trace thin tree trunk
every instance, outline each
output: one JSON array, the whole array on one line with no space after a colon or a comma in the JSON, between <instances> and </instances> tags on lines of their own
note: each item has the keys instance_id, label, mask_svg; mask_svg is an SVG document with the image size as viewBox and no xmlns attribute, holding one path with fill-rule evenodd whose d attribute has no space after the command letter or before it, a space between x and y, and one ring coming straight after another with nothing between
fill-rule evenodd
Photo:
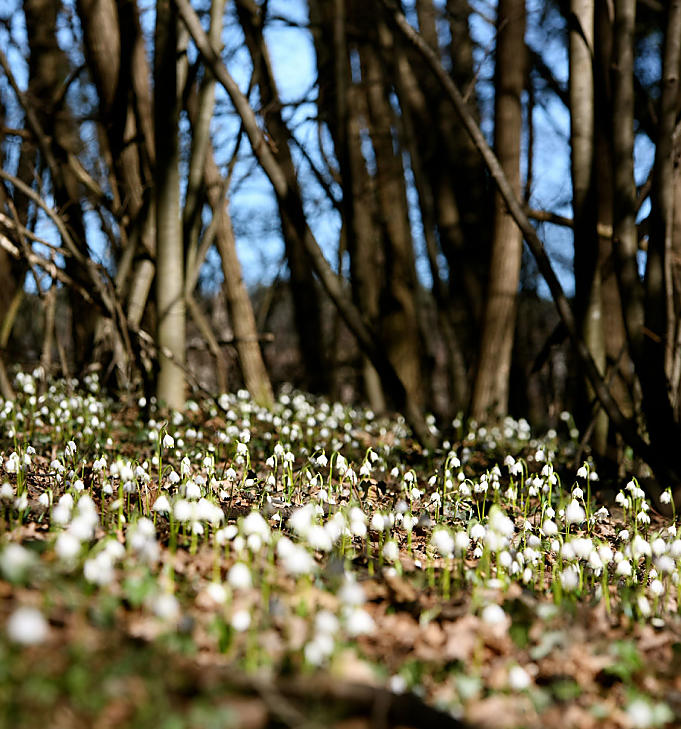
<instances>
[{"instance_id":1,"label":"thin tree trunk","mask_svg":"<svg viewBox=\"0 0 681 729\"><path fill-rule=\"evenodd\" d=\"M377 29L369 28L369 38L376 38L377 44L363 43L359 49L362 68L364 74L363 85L366 94L368 115L368 133L372 143L376 167L374 186L376 197L380 238L385 271L381 287L378 326L382 342L401 379L414 401L424 407L425 399L422 354L424 347L419 326L418 305L418 288L403 166L401 156L395 151L394 116L388 99L389 88L382 61L374 46L382 47L385 56L393 56L390 34L382 21L371 12L367 18L376 20Z\"/></svg>"},{"instance_id":2,"label":"thin tree trunk","mask_svg":"<svg viewBox=\"0 0 681 729\"><path fill-rule=\"evenodd\" d=\"M603 318L601 275L599 264L599 238L597 232L597 202L595 178L596 166L595 148L594 59L594 35L595 31L594 0L571 0L569 36L569 90L571 129L570 137L573 198L574 263L575 283L575 314L581 329L582 336L601 374L605 372L606 357ZM583 378L575 415L581 428L586 429L593 417L593 390L587 379ZM608 419L604 411L599 410L592 432L591 445L598 456L605 455L608 433Z\"/></svg>"},{"instance_id":3,"label":"thin tree trunk","mask_svg":"<svg viewBox=\"0 0 681 729\"><path fill-rule=\"evenodd\" d=\"M158 400L175 409L183 409L185 404L185 376L182 366L185 360L185 311L182 231L180 217L179 159L178 129L179 111L177 80L177 54L178 40L177 21L169 0L158 0L157 7L154 64L154 101L156 153L155 171L157 251L156 298L158 311L157 342L159 350L159 369L157 385ZM172 358L166 356L165 351L170 351Z\"/></svg>"},{"instance_id":4,"label":"thin tree trunk","mask_svg":"<svg viewBox=\"0 0 681 729\"><path fill-rule=\"evenodd\" d=\"M489 278L478 365L474 386L471 409L473 417L480 419L489 414L504 416L508 409L509 386L522 249L522 233L511 215L501 194L497 193L495 199L494 233ZM495 80L495 121L494 144L501 167L515 195L519 197L521 192L520 169L520 154L522 127L522 113L521 96L525 81L525 0L500 0L497 13L497 54Z\"/></svg>"}]
</instances>

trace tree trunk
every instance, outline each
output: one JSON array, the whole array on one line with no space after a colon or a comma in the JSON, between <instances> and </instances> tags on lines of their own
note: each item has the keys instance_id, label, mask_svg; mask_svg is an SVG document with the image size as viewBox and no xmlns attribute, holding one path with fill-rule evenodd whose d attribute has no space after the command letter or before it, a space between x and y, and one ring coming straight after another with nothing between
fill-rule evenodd
<instances>
[{"instance_id":1,"label":"tree trunk","mask_svg":"<svg viewBox=\"0 0 681 729\"><path fill-rule=\"evenodd\" d=\"M594 43L595 21L593 0L571 0L569 36L569 91L571 130L570 136L573 197L574 266L575 282L575 314L584 340L601 374L605 372L606 356L603 323L602 282L599 264L599 237L597 231L597 200L596 181L594 79ZM594 416L593 406L594 392L585 376L582 381L575 411L578 424L583 431L589 427ZM599 409L592 430L591 444L595 453L601 457L606 453L608 432L608 420L605 412Z\"/></svg>"},{"instance_id":2,"label":"tree trunk","mask_svg":"<svg viewBox=\"0 0 681 729\"><path fill-rule=\"evenodd\" d=\"M157 240L156 298L158 313L157 338L159 365L157 396L159 401L174 409L183 409L185 404L185 377L183 368L185 360L185 317L183 247L180 212L179 161L178 126L179 112L177 81L177 52L178 42L177 21L169 0L158 0L157 5L154 63L154 107L156 151L155 181Z\"/></svg>"},{"instance_id":3,"label":"tree trunk","mask_svg":"<svg viewBox=\"0 0 681 729\"><path fill-rule=\"evenodd\" d=\"M241 266L237 255L235 238L228 209L227 201L222 197L223 181L213 157L212 149L209 149L205 164L206 193L214 215L219 216L216 232L216 241L221 260L224 279L228 314L233 331L240 365L245 385L255 401L262 406L271 407L274 400L270 381L260 348L256 323L251 301L242 276Z\"/></svg>"},{"instance_id":4,"label":"tree trunk","mask_svg":"<svg viewBox=\"0 0 681 729\"><path fill-rule=\"evenodd\" d=\"M371 140L376 166L374 186L377 201L378 223L384 267L384 273L380 293L378 327L382 342L402 381L416 403L425 406L425 401L422 354L424 347L419 327L417 295L418 291L404 174L404 169L400 155L396 153L394 136L395 120L388 98L389 88L382 61L376 51L376 45L382 45L385 56L393 55L391 44L386 38L387 28L370 12L368 19L374 19L378 26L377 31L369 34L367 39L375 38L377 43L364 43L359 48L363 75L362 83L366 94L368 117L368 133Z\"/></svg>"},{"instance_id":5,"label":"tree trunk","mask_svg":"<svg viewBox=\"0 0 681 729\"><path fill-rule=\"evenodd\" d=\"M477 372L475 380L471 410L473 417L479 419L490 414L501 416L507 413L510 374L522 248L522 234L498 192L495 198L494 232L489 280ZM495 81L495 124L494 141L497 157L515 195L520 196L520 152L522 128L521 95L525 80L525 0L500 0L497 15L497 51Z\"/></svg>"}]
</instances>

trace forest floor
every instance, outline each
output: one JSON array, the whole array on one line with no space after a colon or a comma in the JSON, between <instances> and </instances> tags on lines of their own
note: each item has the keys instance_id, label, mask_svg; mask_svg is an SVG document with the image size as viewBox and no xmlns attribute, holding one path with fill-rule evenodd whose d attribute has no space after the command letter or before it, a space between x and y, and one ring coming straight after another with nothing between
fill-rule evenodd
<instances>
[{"instance_id":1,"label":"forest floor","mask_svg":"<svg viewBox=\"0 0 681 729\"><path fill-rule=\"evenodd\" d=\"M97 380L51 383L45 392L32 375L18 375L18 400L0 405L0 727L128 728L388 727L672 727L681 725L681 543L674 520L657 514L636 479L616 484L612 503L599 503L598 478L591 463L576 463L576 432L566 412L560 430L536 438L525 422L508 419L493 428L454 422L436 451L424 452L410 439L404 421L283 391L272 410L259 409L243 391L212 402L192 403L186 414L143 415L145 403L112 401L100 395Z\"/></svg>"}]
</instances>

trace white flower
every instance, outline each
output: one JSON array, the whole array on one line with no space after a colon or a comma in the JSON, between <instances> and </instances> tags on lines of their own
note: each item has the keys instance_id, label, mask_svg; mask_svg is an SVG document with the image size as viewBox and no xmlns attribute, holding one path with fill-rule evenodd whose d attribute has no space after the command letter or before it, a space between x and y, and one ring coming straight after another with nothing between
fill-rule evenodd
<instances>
[{"instance_id":1,"label":"white flower","mask_svg":"<svg viewBox=\"0 0 681 729\"><path fill-rule=\"evenodd\" d=\"M645 729L654 725L654 717L652 708L648 702L641 698L636 698L627 706L627 714L632 726L636 729Z\"/></svg>"},{"instance_id":2,"label":"white flower","mask_svg":"<svg viewBox=\"0 0 681 729\"><path fill-rule=\"evenodd\" d=\"M163 438L162 443L164 448L168 448L170 449L174 448L175 444L174 438L168 433L166 433Z\"/></svg>"},{"instance_id":3,"label":"white flower","mask_svg":"<svg viewBox=\"0 0 681 729\"><path fill-rule=\"evenodd\" d=\"M165 494L161 494L154 503L152 508L154 512L160 513L164 513L169 514L171 509L170 503L168 499Z\"/></svg>"},{"instance_id":4,"label":"white flower","mask_svg":"<svg viewBox=\"0 0 681 729\"><path fill-rule=\"evenodd\" d=\"M324 634L332 636L338 632L340 626L339 621L335 614L327 610L321 609L315 617L315 629L318 634Z\"/></svg>"},{"instance_id":5,"label":"white flower","mask_svg":"<svg viewBox=\"0 0 681 729\"><path fill-rule=\"evenodd\" d=\"M175 519L180 522L186 522L192 519L196 507L188 501L182 499L177 501L176 501L173 507L173 514Z\"/></svg>"},{"instance_id":6,"label":"white flower","mask_svg":"<svg viewBox=\"0 0 681 729\"><path fill-rule=\"evenodd\" d=\"M278 551L284 568L289 574L296 576L296 575L311 574L316 569L316 564L314 559L306 549L287 540L290 547L286 549L279 549L279 547L282 543L284 539L280 539L278 543Z\"/></svg>"},{"instance_id":7,"label":"white flower","mask_svg":"<svg viewBox=\"0 0 681 729\"><path fill-rule=\"evenodd\" d=\"M465 531L457 531L454 536L454 544L455 548L458 553L465 553L470 543L470 539L468 535Z\"/></svg>"},{"instance_id":8,"label":"white flower","mask_svg":"<svg viewBox=\"0 0 681 729\"><path fill-rule=\"evenodd\" d=\"M230 586L235 589L249 589L252 585L252 578L250 570L246 564L242 562L236 562L230 569L227 575L227 580Z\"/></svg>"},{"instance_id":9,"label":"white flower","mask_svg":"<svg viewBox=\"0 0 681 729\"><path fill-rule=\"evenodd\" d=\"M481 618L485 624L492 625L498 625L507 621L507 615L501 606L495 603L487 605L482 611Z\"/></svg>"},{"instance_id":10,"label":"white flower","mask_svg":"<svg viewBox=\"0 0 681 729\"><path fill-rule=\"evenodd\" d=\"M577 500L573 499L566 508L565 513L566 522L569 524L576 523L582 523L584 520L586 515L584 510Z\"/></svg>"},{"instance_id":11,"label":"white flower","mask_svg":"<svg viewBox=\"0 0 681 729\"><path fill-rule=\"evenodd\" d=\"M232 628L237 632L245 632L251 626L251 615L246 609L242 609L237 611L232 615L231 622Z\"/></svg>"},{"instance_id":12,"label":"white flower","mask_svg":"<svg viewBox=\"0 0 681 729\"><path fill-rule=\"evenodd\" d=\"M486 533L486 529L481 523L476 523L471 527L470 534L470 538L477 541L484 538Z\"/></svg>"},{"instance_id":13,"label":"white flower","mask_svg":"<svg viewBox=\"0 0 681 729\"><path fill-rule=\"evenodd\" d=\"M328 531L322 525L313 524L309 529L307 533L307 539L308 543L312 549L321 551L328 552L332 549L333 543Z\"/></svg>"},{"instance_id":14,"label":"white flower","mask_svg":"<svg viewBox=\"0 0 681 729\"><path fill-rule=\"evenodd\" d=\"M631 576L632 572L632 565L628 560L624 559L617 564L616 573L619 576L627 577Z\"/></svg>"},{"instance_id":15,"label":"white flower","mask_svg":"<svg viewBox=\"0 0 681 729\"><path fill-rule=\"evenodd\" d=\"M167 593L163 593L158 595L157 595L152 604L152 608L155 615L162 620L167 621L174 621L180 616L180 607L179 602L173 594Z\"/></svg>"},{"instance_id":16,"label":"white flower","mask_svg":"<svg viewBox=\"0 0 681 729\"><path fill-rule=\"evenodd\" d=\"M573 566L567 566L560 575L561 585L567 591L572 591L578 588L579 582L579 572L577 568Z\"/></svg>"},{"instance_id":17,"label":"white flower","mask_svg":"<svg viewBox=\"0 0 681 729\"><path fill-rule=\"evenodd\" d=\"M289 518L288 523L291 528L299 535L305 538L312 525L315 515L314 505L310 504L306 504L305 506L295 509Z\"/></svg>"},{"instance_id":18,"label":"white flower","mask_svg":"<svg viewBox=\"0 0 681 729\"><path fill-rule=\"evenodd\" d=\"M211 582L205 589L205 593L217 606L225 603L227 599L227 592L222 584L215 582Z\"/></svg>"},{"instance_id":19,"label":"white flower","mask_svg":"<svg viewBox=\"0 0 681 729\"><path fill-rule=\"evenodd\" d=\"M383 557L389 562L393 563L398 561L399 557L399 548L396 541L392 540L388 540L384 545L382 551Z\"/></svg>"},{"instance_id":20,"label":"white flower","mask_svg":"<svg viewBox=\"0 0 681 729\"><path fill-rule=\"evenodd\" d=\"M518 665L514 665L509 671L508 678L508 685L511 690L516 691L522 691L526 689L530 686L531 682L530 676L525 669Z\"/></svg>"},{"instance_id":21,"label":"white flower","mask_svg":"<svg viewBox=\"0 0 681 729\"><path fill-rule=\"evenodd\" d=\"M651 607L649 601L645 595L639 595L637 599L637 606L642 616L647 617L651 614Z\"/></svg>"},{"instance_id":22,"label":"white flower","mask_svg":"<svg viewBox=\"0 0 681 729\"><path fill-rule=\"evenodd\" d=\"M48 636L49 630L48 624L42 614L38 609L30 607L19 607L12 613L7 622L6 629L9 639L13 642L25 645L38 644L44 642Z\"/></svg>"},{"instance_id":23,"label":"white flower","mask_svg":"<svg viewBox=\"0 0 681 729\"><path fill-rule=\"evenodd\" d=\"M431 538L431 543L440 554L442 556L446 558L451 556L455 547L455 543L449 532L446 528L440 528L433 531Z\"/></svg>"},{"instance_id":24,"label":"white flower","mask_svg":"<svg viewBox=\"0 0 681 729\"><path fill-rule=\"evenodd\" d=\"M33 553L21 545L14 543L8 543L0 554L0 570L9 581L15 581L23 578L29 568L33 565L35 558Z\"/></svg>"},{"instance_id":25,"label":"white flower","mask_svg":"<svg viewBox=\"0 0 681 729\"><path fill-rule=\"evenodd\" d=\"M636 534L630 544L630 548L633 558L637 560L643 557L650 557L652 553L651 545L640 535Z\"/></svg>"},{"instance_id":26,"label":"white flower","mask_svg":"<svg viewBox=\"0 0 681 729\"><path fill-rule=\"evenodd\" d=\"M366 600L364 589L358 583L351 579L347 579L339 591L338 596L340 600L344 605L357 607L363 604Z\"/></svg>"},{"instance_id":27,"label":"white flower","mask_svg":"<svg viewBox=\"0 0 681 729\"><path fill-rule=\"evenodd\" d=\"M95 585L105 585L111 583L114 577L114 570L111 556L108 552L102 551L92 558L86 560L83 567L83 571L85 579Z\"/></svg>"},{"instance_id":28,"label":"white flower","mask_svg":"<svg viewBox=\"0 0 681 729\"><path fill-rule=\"evenodd\" d=\"M58 557L62 560L69 562L75 559L79 554L81 547L81 541L70 532L63 532L59 534L55 543L55 551Z\"/></svg>"},{"instance_id":29,"label":"white flower","mask_svg":"<svg viewBox=\"0 0 681 729\"><path fill-rule=\"evenodd\" d=\"M246 535L254 534L258 534L265 543L269 543L270 537L270 528L268 524L261 514L256 511L251 511L248 516L244 519L243 526L243 530Z\"/></svg>"},{"instance_id":30,"label":"white flower","mask_svg":"<svg viewBox=\"0 0 681 729\"><path fill-rule=\"evenodd\" d=\"M654 579L651 583L649 587L651 594L658 597L664 594L665 588L662 582L658 579Z\"/></svg>"},{"instance_id":31,"label":"white flower","mask_svg":"<svg viewBox=\"0 0 681 729\"><path fill-rule=\"evenodd\" d=\"M545 519L542 525L542 530L545 536L550 537L555 536L558 532L558 528L555 522L550 519Z\"/></svg>"},{"instance_id":32,"label":"white flower","mask_svg":"<svg viewBox=\"0 0 681 729\"><path fill-rule=\"evenodd\" d=\"M584 464L578 469L577 473L577 477L583 478L587 478L588 476L588 469L586 464Z\"/></svg>"},{"instance_id":33,"label":"white flower","mask_svg":"<svg viewBox=\"0 0 681 729\"><path fill-rule=\"evenodd\" d=\"M346 613L345 622L347 632L352 638L360 635L372 633L376 627L373 619L363 608L353 608Z\"/></svg>"}]
</instances>

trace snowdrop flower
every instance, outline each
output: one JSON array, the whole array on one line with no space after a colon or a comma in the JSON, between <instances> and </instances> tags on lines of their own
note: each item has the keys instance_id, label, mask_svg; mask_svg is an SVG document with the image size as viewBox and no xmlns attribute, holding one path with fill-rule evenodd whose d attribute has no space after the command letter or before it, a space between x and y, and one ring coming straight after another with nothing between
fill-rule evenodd
<instances>
[{"instance_id":1,"label":"snowdrop flower","mask_svg":"<svg viewBox=\"0 0 681 729\"><path fill-rule=\"evenodd\" d=\"M189 521L193 518L195 507L192 503L181 498L180 500L176 501L173 507L173 514L175 519L180 522L185 522Z\"/></svg>"},{"instance_id":2,"label":"snowdrop flower","mask_svg":"<svg viewBox=\"0 0 681 729\"><path fill-rule=\"evenodd\" d=\"M659 579L655 579L650 583L649 589L652 595L656 597L660 597L664 594L665 590L663 583Z\"/></svg>"},{"instance_id":3,"label":"snowdrop flower","mask_svg":"<svg viewBox=\"0 0 681 729\"><path fill-rule=\"evenodd\" d=\"M311 504L306 504L305 506L295 509L289 518L288 523L291 528L299 535L304 538L306 537L312 525L315 515L314 506Z\"/></svg>"},{"instance_id":4,"label":"snowdrop flower","mask_svg":"<svg viewBox=\"0 0 681 729\"><path fill-rule=\"evenodd\" d=\"M232 615L231 622L232 628L237 632L243 632L247 631L251 624L251 614L245 608L237 611Z\"/></svg>"},{"instance_id":5,"label":"snowdrop flower","mask_svg":"<svg viewBox=\"0 0 681 729\"><path fill-rule=\"evenodd\" d=\"M459 554L465 553L468 548L470 543L470 539L468 535L465 531L457 531L454 536L454 546L456 550Z\"/></svg>"},{"instance_id":6,"label":"snowdrop flower","mask_svg":"<svg viewBox=\"0 0 681 729\"><path fill-rule=\"evenodd\" d=\"M302 546L292 544L289 539L290 548L279 551L280 557L284 570L293 576L305 575L313 573L317 567L314 558ZM283 541L279 540L278 546Z\"/></svg>"},{"instance_id":7,"label":"snowdrop flower","mask_svg":"<svg viewBox=\"0 0 681 729\"><path fill-rule=\"evenodd\" d=\"M642 616L647 617L651 614L651 607L649 601L645 595L639 595L637 599L637 606Z\"/></svg>"},{"instance_id":8,"label":"snowdrop flower","mask_svg":"<svg viewBox=\"0 0 681 729\"><path fill-rule=\"evenodd\" d=\"M572 591L576 590L579 584L579 572L577 568L573 566L567 566L560 575L561 584L564 590L568 591Z\"/></svg>"},{"instance_id":9,"label":"snowdrop flower","mask_svg":"<svg viewBox=\"0 0 681 729\"><path fill-rule=\"evenodd\" d=\"M568 505L565 511L565 516L567 524L582 523L586 516L585 511L576 499L573 499Z\"/></svg>"},{"instance_id":10,"label":"snowdrop flower","mask_svg":"<svg viewBox=\"0 0 681 729\"><path fill-rule=\"evenodd\" d=\"M243 530L246 535L254 534L258 534L265 543L269 543L270 539L270 527L261 514L257 511L251 511L248 516L244 519L243 526Z\"/></svg>"},{"instance_id":11,"label":"snowdrop flower","mask_svg":"<svg viewBox=\"0 0 681 729\"><path fill-rule=\"evenodd\" d=\"M641 698L635 698L628 706L626 712L632 726L636 729L647 729L655 724L653 710L649 703L645 700Z\"/></svg>"},{"instance_id":12,"label":"snowdrop flower","mask_svg":"<svg viewBox=\"0 0 681 729\"><path fill-rule=\"evenodd\" d=\"M484 538L486 533L486 529L481 523L476 523L471 527L470 534L471 539L477 541Z\"/></svg>"},{"instance_id":13,"label":"snowdrop flower","mask_svg":"<svg viewBox=\"0 0 681 729\"><path fill-rule=\"evenodd\" d=\"M71 562L79 555L81 548L81 543L79 539L70 532L63 532L59 534L55 543L55 553L57 554L58 558L65 562Z\"/></svg>"},{"instance_id":14,"label":"snowdrop flower","mask_svg":"<svg viewBox=\"0 0 681 729\"><path fill-rule=\"evenodd\" d=\"M393 563L399 561L399 548L396 541L392 540L388 540L384 545L382 551L383 557L389 562Z\"/></svg>"},{"instance_id":15,"label":"snowdrop flower","mask_svg":"<svg viewBox=\"0 0 681 729\"><path fill-rule=\"evenodd\" d=\"M338 594L339 599L344 605L356 607L362 605L366 600L364 589L353 579L346 579Z\"/></svg>"},{"instance_id":16,"label":"snowdrop flower","mask_svg":"<svg viewBox=\"0 0 681 729\"><path fill-rule=\"evenodd\" d=\"M152 604L153 613L161 620L169 622L177 620L180 614L180 605L178 600L173 594L167 593L163 593L156 596Z\"/></svg>"},{"instance_id":17,"label":"snowdrop flower","mask_svg":"<svg viewBox=\"0 0 681 729\"><path fill-rule=\"evenodd\" d=\"M513 521L501 511L498 507L494 506L490 512L488 527L493 531L502 536L509 538L514 534L515 529Z\"/></svg>"},{"instance_id":18,"label":"snowdrop flower","mask_svg":"<svg viewBox=\"0 0 681 729\"><path fill-rule=\"evenodd\" d=\"M637 560L643 557L651 557L652 551L650 544L640 535L636 534L630 544L630 550L633 558Z\"/></svg>"},{"instance_id":19,"label":"snowdrop flower","mask_svg":"<svg viewBox=\"0 0 681 729\"><path fill-rule=\"evenodd\" d=\"M526 689L530 686L531 682L530 676L525 669L518 665L514 665L510 670L508 676L508 685L511 690L516 691L522 691Z\"/></svg>"},{"instance_id":20,"label":"snowdrop flower","mask_svg":"<svg viewBox=\"0 0 681 729\"><path fill-rule=\"evenodd\" d=\"M113 565L111 557L105 550L99 553L94 557L86 560L83 569L83 573L86 580L91 583L100 586L109 584L113 581L114 575Z\"/></svg>"},{"instance_id":21,"label":"snowdrop flower","mask_svg":"<svg viewBox=\"0 0 681 729\"><path fill-rule=\"evenodd\" d=\"M660 502L664 504L668 504L671 503L672 497L672 496L669 490L664 490L660 495Z\"/></svg>"},{"instance_id":22,"label":"snowdrop flower","mask_svg":"<svg viewBox=\"0 0 681 729\"><path fill-rule=\"evenodd\" d=\"M577 471L577 477L586 479L587 477L588 479L588 468L586 464L583 464Z\"/></svg>"},{"instance_id":23,"label":"snowdrop flower","mask_svg":"<svg viewBox=\"0 0 681 729\"><path fill-rule=\"evenodd\" d=\"M362 608L354 608L347 611L345 618L345 624L348 635L352 637L356 637L360 635L369 634L373 632L375 628L375 624L373 618Z\"/></svg>"},{"instance_id":24,"label":"snowdrop flower","mask_svg":"<svg viewBox=\"0 0 681 729\"><path fill-rule=\"evenodd\" d=\"M205 592L209 599L217 605L221 605L225 603L227 599L227 592L222 584L216 582L212 582L205 588Z\"/></svg>"},{"instance_id":25,"label":"snowdrop flower","mask_svg":"<svg viewBox=\"0 0 681 729\"><path fill-rule=\"evenodd\" d=\"M227 576L227 581L230 586L235 589L249 589L252 585L252 578L250 570L246 564L242 562L237 562L229 569Z\"/></svg>"},{"instance_id":26,"label":"snowdrop flower","mask_svg":"<svg viewBox=\"0 0 681 729\"><path fill-rule=\"evenodd\" d=\"M439 553L441 556L446 558L451 556L455 547L455 542L446 528L440 528L433 531L431 538L431 543Z\"/></svg>"},{"instance_id":27,"label":"snowdrop flower","mask_svg":"<svg viewBox=\"0 0 681 729\"><path fill-rule=\"evenodd\" d=\"M616 574L619 576L630 577L632 573L632 566L630 562L625 559L623 559L617 563Z\"/></svg>"},{"instance_id":28,"label":"snowdrop flower","mask_svg":"<svg viewBox=\"0 0 681 729\"><path fill-rule=\"evenodd\" d=\"M666 555L662 555L657 559L655 563L659 572L665 574L671 574L675 569L675 562L670 556Z\"/></svg>"},{"instance_id":29,"label":"snowdrop flower","mask_svg":"<svg viewBox=\"0 0 681 729\"><path fill-rule=\"evenodd\" d=\"M320 610L315 617L315 631L319 634L323 634L333 636L338 632L340 625L338 618L331 612L327 610Z\"/></svg>"},{"instance_id":30,"label":"snowdrop flower","mask_svg":"<svg viewBox=\"0 0 681 729\"><path fill-rule=\"evenodd\" d=\"M481 618L483 622L489 625L499 625L507 621L507 615L501 606L495 603L487 605L482 611Z\"/></svg>"},{"instance_id":31,"label":"snowdrop flower","mask_svg":"<svg viewBox=\"0 0 681 729\"><path fill-rule=\"evenodd\" d=\"M22 578L35 561L33 553L21 545L14 543L8 543L0 554L0 570L9 581L16 581Z\"/></svg>"},{"instance_id":32,"label":"snowdrop flower","mask_svg":"<svg viewBox=\"0 0 681 729\"><path fill-rule=\"evenodd\" d=\"M169 501L165 494L161 494L154 503L152 508L154 512L169 514L171 510L170 502Z\"/></svg>"},{"instance_id":33,"label":"snowdrop flower","mask_svg":"<svg viewBox=\"0 0 681 729\"><path fill-rule=\"evenodd\" d=\"M558 532L558 528L555 522L550 519L545 519L542 525L542 531L545 536L550 537L555 536Z\"/></svg>"},{"instance_id":34,"label":"snowdrop flower","mask_svg":"<svg viewBox=\"0 0 681 729\"><path fill-rule=\"evenodd\" d=\"M327 552L331 551L333 544L329 534L323 526L314 524L310 527L306 536L308 543L312 549Z\"/></svg>"},{"instance_id":35,"label":"snowdrop flower","mask_svg":"<svg viewBox=\"0 0 681 729\"><path fill-rule=\"evenodd\" d=\"M25 645L32 645L42 643L47 639L49 631L49 626L42 614L38 609L30 607L19 607L12 613L7 622L6 631L9 639L13 642Z\"/></svg>"}]
</instances>

